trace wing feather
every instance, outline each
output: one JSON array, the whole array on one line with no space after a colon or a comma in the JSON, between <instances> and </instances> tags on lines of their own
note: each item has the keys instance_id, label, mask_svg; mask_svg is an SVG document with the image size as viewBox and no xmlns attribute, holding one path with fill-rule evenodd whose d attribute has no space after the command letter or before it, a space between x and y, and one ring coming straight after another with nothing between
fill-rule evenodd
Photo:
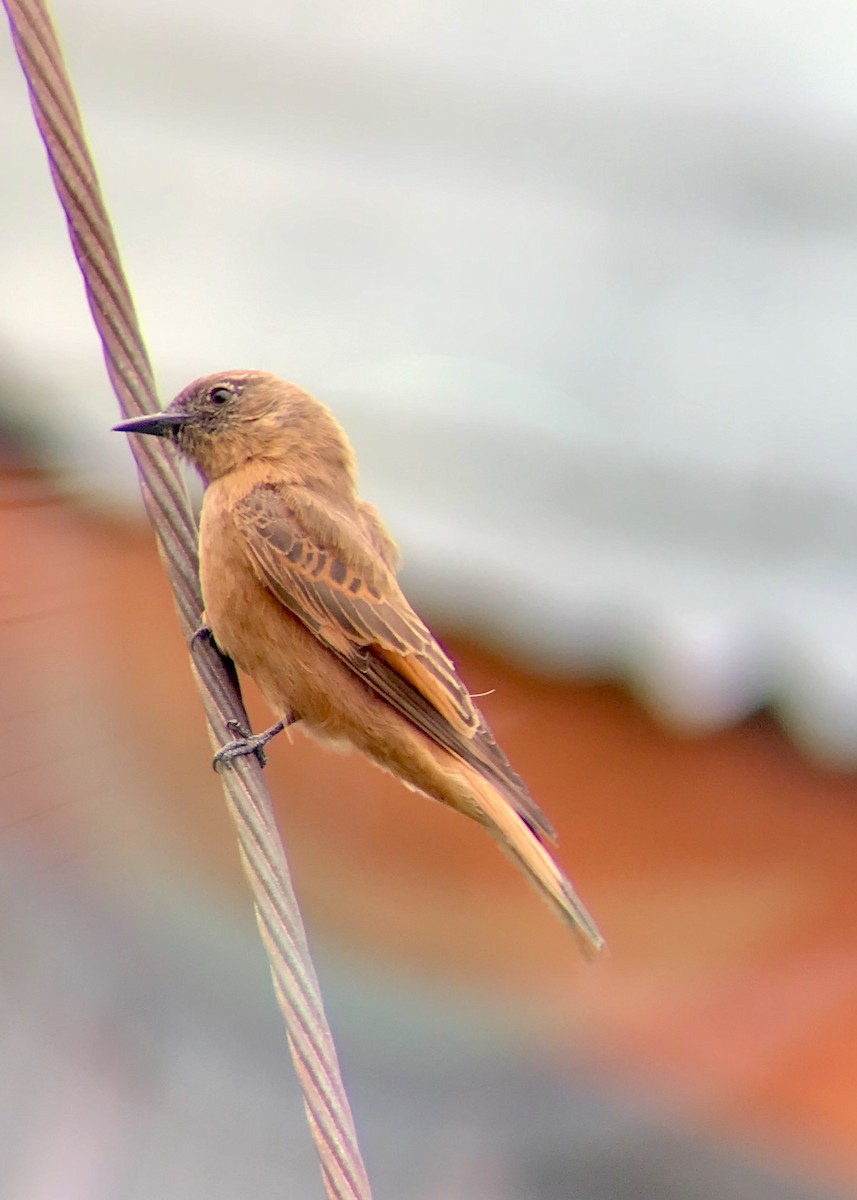
<instances>
[{"instance_id":1,"label":"wing feather","mask_svg":"<svg viewBox=\"0 0 857 1200\"><path fill-rule=\"evenodd\" d=\"M372 689L437 744L470 764L498 786L530 828L541 837L554 838L553 830L498 747L447 655L407 602L389 571L378 572L376 535L365 550L357 537L350 548L321 544L275 484L261 484L251 490L232 511L257 574L280 602Z\"/></svg>"}]
</instances>

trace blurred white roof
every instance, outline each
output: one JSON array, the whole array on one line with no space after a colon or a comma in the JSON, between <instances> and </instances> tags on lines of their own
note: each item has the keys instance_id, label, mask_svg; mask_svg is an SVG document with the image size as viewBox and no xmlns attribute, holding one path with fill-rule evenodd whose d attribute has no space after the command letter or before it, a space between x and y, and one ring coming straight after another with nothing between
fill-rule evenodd
<instances>
[{"instance_id":1,"label":"blurred white roof","mask_svg":"<svg viewBox=\"0 0 857 1200\"><path fill-rule=\"evenodd\" d=\"M793 731L818 753L857 760L857 188L857 95L850 6L828 3L579 4L312 4L81 0L60 0L53 6L165 399L201 372L255 365L294 379L330 404L352 435L362 466L364 492L381 506L405 550L408 588L435 620L483 632L559 672L572 667L628 677L661 712L691 727L715 726L773 698ZM56 458L97 491L130 497L134 481L122 440L106 432L115 411L12 49L0 38L0 142L4 163L0 272L8 282L0 309L0 344L13 375L33 386L20 400Z\"/></svg>"}]
</instances>

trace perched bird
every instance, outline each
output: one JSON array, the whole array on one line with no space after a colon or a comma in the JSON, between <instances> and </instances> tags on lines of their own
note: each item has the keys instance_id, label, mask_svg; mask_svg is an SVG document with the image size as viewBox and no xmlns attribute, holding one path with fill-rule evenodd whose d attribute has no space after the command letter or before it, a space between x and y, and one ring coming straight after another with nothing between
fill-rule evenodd
<instances>
[{"instance_id":1,"label":"perched bird","mask_svg":"<svg viewBox=\"0 0 857 1200\"><path fill-rule=\"evenodd\" d=\"M555 840L554 831L499 748L450 659L408 603L397 582L398 551L375 509L357 496L355 459L343 430L324 405L294 385L260 371L232 371L200 378L182 391L165 411L119 423L116 430L167 437L196 465L206 485L200 524L200 573L207 625L221 650L254 680L279 721L268 732L229 743L216 757L222 763L258 749L286 724L300 720L306 731L324 741L350 744L409 786L482 823L589 950L604 945L597 928L544 844Z\"/></svg>"}]
</instances>

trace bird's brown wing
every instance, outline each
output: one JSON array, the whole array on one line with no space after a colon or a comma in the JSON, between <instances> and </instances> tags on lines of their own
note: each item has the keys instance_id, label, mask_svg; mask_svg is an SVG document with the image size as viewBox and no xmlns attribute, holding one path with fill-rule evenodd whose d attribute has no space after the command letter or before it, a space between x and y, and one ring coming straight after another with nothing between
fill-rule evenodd
<instances>
[{"instance_id":1,"label":"bird's brown wing","mask_svg":"<svg viewBox=\"0 0 857 1200\"><path fill-rule=\"evenodd\" d=\"M253 488L232 511L256 572L278 600L372 689L433 741L471 765L495 783L534 832L552 840L554 832L497 745L448 657L389 576L386 586L368 558L360 565L360 553L347 555L310 534L280 491L274 485L264 484Z\"/></svg>"}]
</instances>

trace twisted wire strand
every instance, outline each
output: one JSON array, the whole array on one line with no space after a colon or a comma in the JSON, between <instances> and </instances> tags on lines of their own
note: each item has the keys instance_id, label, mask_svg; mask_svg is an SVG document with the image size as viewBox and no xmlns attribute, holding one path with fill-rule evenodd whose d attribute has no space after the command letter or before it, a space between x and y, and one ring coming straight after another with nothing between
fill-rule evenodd
<instances>
[{"instance_id":1,"label":"twisted wire strand","mask_svg":"<svg viewBox=\"0 0 857 1200\"><path fill-rule=\"evenodd\" d=\"M371 1193L303 925L260 766L252 756L240 759L221 776L228 808L235 823L242 863L253 893L257 922L270 962L276 996L282 1010L295 1069L302 1088L308 1123L318 1152L325 1189L331 1200L371 1200ZM70 238L83 278L90 308L102 342L107 372L124 416L133 416L158 409L153 374L83 131L76 102L49 15L40 0L3 0L10 22L12 38L28 87L34 116L46 148L54 183L68 222ZM190 640L203 608L199 590L195 522L174 451L153 439L131 439L144 501L174 594L183 633ZM243 704L219 653L205 641L192 658L192 668L205 711L212 743L219 746L228 735L227 720L247 721Z\"/></svg>"}]
</instances>

